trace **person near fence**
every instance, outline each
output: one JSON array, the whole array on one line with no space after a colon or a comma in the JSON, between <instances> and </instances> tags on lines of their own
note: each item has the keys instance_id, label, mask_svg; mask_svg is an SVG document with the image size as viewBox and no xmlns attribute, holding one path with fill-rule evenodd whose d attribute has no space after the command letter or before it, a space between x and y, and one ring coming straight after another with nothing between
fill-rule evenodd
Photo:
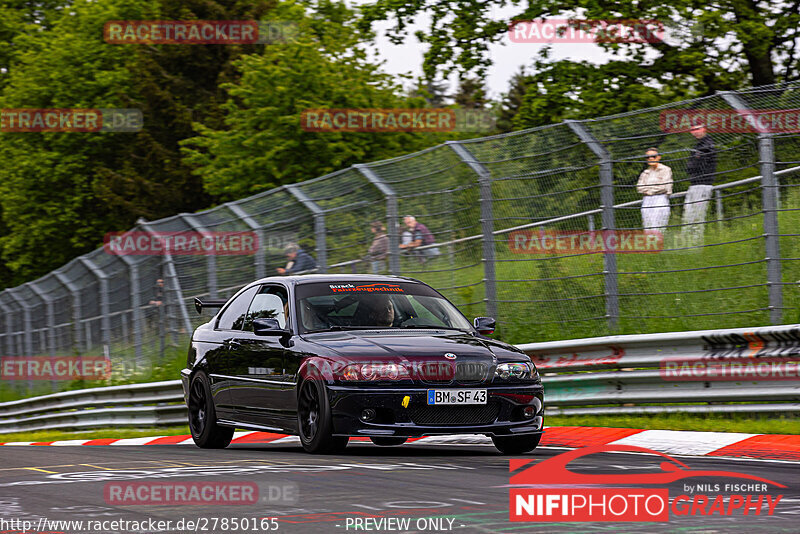
<instances>
[{"instance_id":1,"label":"person near fence","mask_svg":"<svg viewBox=\"0 0 800 534\"><path fill-rule=\"evenodd\" d=\"M683 221L683 234L688 237L690 243L696 244L702 240L709 201L712 195L717 165L717 157L715 144L704 123L696 123L690 131L697 141L691 152L687 165L687 172L690 182L690 186L687 191L684 202Z\"/></svg>"},{"instance_id":2,"label":"person near fence","mask_svg":"<svg viewBox=\"0 0 800 534\"><path fill-rule=\"evenodd\" d=\"M295 243L289 243L285 249L285 253L288 259L287 265L283 268L276 268L278 273L288 275L311 270L317 268L317 264L315 259L310 254L306 252Z\"/></svg>"},{"instance_id":3,"label":"person near fence","mask_svg":"<svg viewBox=\"0 0 800 534\"><path fill-rule=\"evenodd\" d=\"M636 189L643 197L641 211L644 229L663 230L668 224L670 213L669 197L672 193L673 180L671 168L659 162L661 158L656 148L649 148L646 153L648 167L640 174Z\"/></svg>"},{"instance_id":4,"label":"person near fence","mask_svg":"<svg viewBox=\"0 0 800 534\"><path fill-rule=\"evenodd\" d=\"M373 235L373 241L367 253L367 259L371 262L372 272L377 275L381 270L385 270L385 259L387 258L389 249L389 239L386 233L385 227L381 221L373 221L370 228Z\"/></svg>"},{"instance_id":5,"label":"person near fence","mask_svg":"<svg viewBox=\"0 0 800 534\"><path fill-rule=\"evenodd\" d=\"M418 257L421 263L425 263L428 260L441 254L438 247L434 247L423 249L418 248L425 245L431 245L435 242L434 237L430 230L423 224L417 221L415 217L407 214L404 218L404 223L411 234L411 241L407 243L403 243L399 245L401 252L406 252Z\"/></svg>"}]
</instances>

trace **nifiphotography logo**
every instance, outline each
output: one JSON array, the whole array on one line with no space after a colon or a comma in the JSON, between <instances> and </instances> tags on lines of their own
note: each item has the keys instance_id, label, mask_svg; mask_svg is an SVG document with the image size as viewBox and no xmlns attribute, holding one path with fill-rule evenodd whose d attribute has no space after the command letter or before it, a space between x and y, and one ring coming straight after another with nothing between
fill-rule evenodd
<instances>
[{"instance_id":1,"label":"nifiphotography logo","mask_svg":"<svg viewBox=\"0 0 800 534\"><path fill-rule=\"evenodd\" d=\"M756 476L733 471L697 470L661 452L631 445L601 445L572 450L528 467L535 460L525 459L511 459L508 467L513 474L510 479L510 521L527 522L670 522L670 512L675 516L731 516L772 515L784 495L767 495L768 486L787 488L780 483ZM605 452L631 452L657 455L667 460L660 463L661 472L651 473L589 474L572 471L567 468L568 463L588 455ZM703 478L702 483L684 484L682 493L670 500L669 487L657 487L688 478ZM709 478L724 478L720 483L708 483Z\"/></svg>"}]
</instances>

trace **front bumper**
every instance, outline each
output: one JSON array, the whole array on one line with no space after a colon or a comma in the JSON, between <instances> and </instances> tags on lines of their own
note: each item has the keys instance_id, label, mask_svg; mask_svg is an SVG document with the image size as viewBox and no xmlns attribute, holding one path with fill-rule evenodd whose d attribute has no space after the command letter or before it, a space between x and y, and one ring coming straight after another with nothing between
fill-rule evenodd
<instances>
[{"instance_id":1,"label":"front bumper","mask_svg":"<svg viewBox=\"0 0 800 534\"><path fill-rule=\"evenodd\" d=\"M503 386L417 386L399 387L353 386L329 385L327 389L333 418L334 435L345 436L376 436L417 437L426 435L471 433L492 436L505 436L542 433L544 410L543 388L541 384ZM487 389L487 405L457 406L427 406L427 389ZM538 411L533 418L524 418L522 410L529 405L540 406ZM372 421L364 421L360 417L364 409L374 410L376 416ZM402 405L404 397L409 397L407 408Z\"/></svg>"}]
</instances>

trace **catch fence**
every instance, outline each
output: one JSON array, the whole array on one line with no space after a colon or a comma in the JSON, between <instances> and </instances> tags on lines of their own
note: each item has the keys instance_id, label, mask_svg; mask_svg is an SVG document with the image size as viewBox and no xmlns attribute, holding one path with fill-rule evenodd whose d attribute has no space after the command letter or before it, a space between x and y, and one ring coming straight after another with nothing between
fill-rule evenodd
<instances>
[{"instance_id":1,"label":"catch fence","mask_svg":"<svg viewBox=\"0 0 800 534\"><path fill-rule=\"evenodd\" d=\"M489 315L498 319L498 336L509 342L765 325L797 322L800 293L793 286L800 279L798 171L800 167L800 124L767 122L754 128L717 128L714 117L743 116L750 110L768 110L788 116L800 107L800 83L726 93L593 120L573 121L472 140L450 142L391 160L356 165L312 180L278 188L194 214L182 214L156 221L140 221L129 233L216 232L252 232L259 245L252 255L116 255L99 248L32 282L0 292L0 354L4 356L109 355L116 377L145 376L174 360L175 351L185 352L190 331L209 317L192 313L193 297L226 298L251 280L273 274L286 263L284 247L297 242L315 257L319 272L340 273L372 272L373 264L365 256L373 238L370 222L384 222L389 240L389 256L378 264L379 272L415 277L440 290L468 316ZM550 235L594 231L631 232L642 229L637 178L646 166L645 150L657 147L674 178L671 212L658 253L571 250L563 253L542 252L531 245ZM670 127L669 120L687 113L705 113L717 160L712 198L706 219L697 228L682 221L684 196L689 183L687 164L697 140L685 129ZM425 248L439 252L422 263L419 255L405 254L397 247L406 238L402 216L412 214L433 232L436 243ZM50 385L21 381L17 387L31 395Z\"/></svg>"}]
</instances>

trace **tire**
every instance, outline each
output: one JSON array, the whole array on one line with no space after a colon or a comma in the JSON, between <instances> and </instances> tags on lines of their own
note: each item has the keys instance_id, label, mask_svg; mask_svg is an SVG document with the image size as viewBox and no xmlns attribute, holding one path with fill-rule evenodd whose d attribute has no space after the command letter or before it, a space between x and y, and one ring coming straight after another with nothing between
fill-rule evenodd
<instances>
[{"instance_id":1,"label":"tire","mask_svg":"<svg viewBox=\"0 0 800 534\"><path fill-rule=\"evenodd\" d=\"M540 442L542 434L528 434L530 435L508 436L496 436L491 438L495 447L503 454L512 455L527 453L533 451L537 447Z\"/></svg>"},{"instance_id":2,"label":"tire","mask_svg":"<svg viewBox=\"0 0 800 534\"><path fill-rule=\"evenodd\" d=\"M375 445L382 446L398 446L403 444L407 441L407 437L371 437L370 439Z\"/></svg>"},{"instance_id":3,"label":"tire","mask_svg":"<svg viewBox=\"0 0 800 534\"><path fill-rule=\"evenodd\" d=\"M210 387L210 382L208 377L203 371L196 373L191 382L187 404L189 415L189 425L193 440L198 447L208 449L219 449L227 447L231 442L234 432L234 428L222 427L217 424L216 414Z\"/></svg>"},{"instance_id":4,"label":"tire","mask_svg":"<svg viewBox=\"0 0 800 534\"><path fill-rule=\"evenodd\" d=\"M326 391L321 379L315 378L310 378L303 381L298 392L298 432L303 449L308 453L317 454L328 454L340 452L344 449L349 441L349 437L332 436L333 425L331 411Z\"/></svg>"}]
</instances>

